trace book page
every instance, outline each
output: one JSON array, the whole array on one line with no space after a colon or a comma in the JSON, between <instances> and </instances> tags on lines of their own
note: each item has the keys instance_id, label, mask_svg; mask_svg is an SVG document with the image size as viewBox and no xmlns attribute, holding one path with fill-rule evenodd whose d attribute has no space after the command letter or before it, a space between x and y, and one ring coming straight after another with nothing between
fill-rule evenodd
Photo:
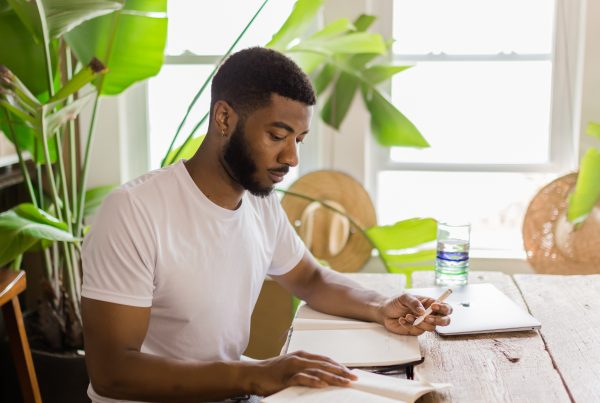
<instances>
[{"instance_id":1,"label":"book page","mask_svg":"<svg viewBox=\"0 0 600 403\"><path fill-rule=\"evenodd\" d=\"M350 320L324 319L315 319L295 318L292 324L294 331L299 330L316 330L339 329L364 329L380 327L382 325L372 322L366 322Z\"/></svg>"},{"instance_id":2,"label":"book page","mask_svg":"<svg viewBox=\"0 0 600 403\"><path fill-rule=\"evenodd\" d=\"M399 401L385 397L371 394L354 389L338 387L315 388L301 387L289 387L260 401L267 403L291 402L300 403L329 403L333 402L354 403L396 403Z\"/></svg>"},{"instance_id":3,"label":"book page","mask_svg":"<svg viewBox=\"0 0 600 403\"><path fill-rule=\"evenodd\" d=\"M386 397L411 403L423 395L434 390L439 390L451 387L451 384L431 383L424 380L412 380L404 379L372 373L355 369L351 371L359 378L351 383L351 387L362 391L375 394Z\"/></svg>"},{"instance_id":4,"label":"book page","mask_svg":"<svg viewBox=\"0 0 600 403\"><path fill-rule=\"evenodd\" d=\"M371 373L359 370L352 370L354 374L358 376L357 380L352 382L348 388L336 387L317 388L299 387L290 387L262 400L266 403L292 402L305 403L325 403L333 402L356 403L379 403L402 402L413 403L420 397L429 392L444 389L451 386L450 384L433 384L426 381L415 381Z\"/></svg>"},{"instance_id":5,"label":"book page","mask_svg":"<svg viewBox=\"0 0 600 403\"><path fill-rule=\"evenodd\" d=\"M417 337L397 335L388 331L381 325L374 328L358 329L293 330L288 347L288 352L302 350L312 353L326 356L344 365L353 367L380 366L401 364L419 361L421 357L419 343Z\"/></svg>"},{"instance_id":6,"label":"book page","mask_svg":"<svg viewBox=\"0 0 600 403\"><path fill-rule=\"evenodd\" d=\"M305 303L302 303L298 308L295 317L297 319L303 319L326 320L335 320L347 322L363 322L358 320L354 319L337 316L324 313L315 310L310 307Z\"/></svg>"}]
</instances>

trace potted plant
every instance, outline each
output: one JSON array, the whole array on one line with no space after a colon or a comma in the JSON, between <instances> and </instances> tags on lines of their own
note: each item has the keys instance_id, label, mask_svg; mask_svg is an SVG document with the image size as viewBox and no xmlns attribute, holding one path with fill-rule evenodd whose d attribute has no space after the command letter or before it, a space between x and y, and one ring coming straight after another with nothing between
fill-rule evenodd
<instances>
[{"instance_id":1,"label":"potted plant","mask_svg":"<svg viewBox=\"0 0 600 403\"><path fill-rule=\"evenodd\" d=\"M95 118L101 96L119 94L132 84L158 73L162 64L167 31L166 0L147 2L103 0L84 0L73 3L55 0L9 0L0 3L0 130L14 144L30 201L0 214L0 266L19 270L24 252L40 251L44 262L43 296L35 316L36 320L30 328L36 330L31 345L55 352L73 352L83 348L80 306L81 279L80 242L86 231L84 219L108 192L110 187L86 189ZM55 370L45 371L40 365L45 359L35 359L38 373L53 373L59 379L46 383L43 376L38 376L45 401L68 401L63 397L53 397L44 392L61 390L69 375ZM87 127L81 127L77 118L84 105L92 103L91 119ZM85 136L83 156L79 155L78 134L80 130ZM85 396L75 396L74 401L82 401Z\"/></svg>"}]
</instances>

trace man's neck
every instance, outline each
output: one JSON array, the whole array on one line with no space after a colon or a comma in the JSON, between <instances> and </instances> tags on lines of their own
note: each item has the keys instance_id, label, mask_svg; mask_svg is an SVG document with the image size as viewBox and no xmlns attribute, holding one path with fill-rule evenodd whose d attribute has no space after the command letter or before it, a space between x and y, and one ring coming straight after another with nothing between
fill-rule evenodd
<instances>
[{"instance_id":1,"label":"man's neck","mask_svg":"<svg viewBox=\"0 0 600 403\"><path fill-rule=\"evenodd\" d=\"M231 210L237 209L240 205L243 194L245 191L229 174L219 160L220 151L210 144L210 140L206 137L207 144L202 144L200 148L192 158L185 162L185 167L193 180L202 193L214 203L224 208Z\"/></svg>"}]
</instances>

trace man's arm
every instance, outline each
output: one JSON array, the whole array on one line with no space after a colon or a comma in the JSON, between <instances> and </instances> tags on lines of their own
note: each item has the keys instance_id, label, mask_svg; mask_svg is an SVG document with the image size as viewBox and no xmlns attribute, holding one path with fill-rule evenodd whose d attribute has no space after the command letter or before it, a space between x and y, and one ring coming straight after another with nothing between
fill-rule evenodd
<instances>
[{"instance_id":1,"label":"man's arm","mask_svg":"<svg viewBox=\"0 0 600 403\"><path fill-rule=\"evenodd\" d=\"M82 308L87 368L94 391L103 396L120 399L151 401L183 401L216 400L247 394L268 395L292 385L323 387L328 385L345 386L353 377L346 368L326 358L302 352L256 362L196 362L175 360L142 353L140 349L148 328L150 308L141 308L82 298Z\"/></svg>"},{"instance_id":2,"label":"man's arm","mask_svg":"<svg viewBox=\"0 0 600 403\"><path fill-rule=\"evenodd\" d=\"M437 303L431 298L413 296L409 294L403 294L394 298L388 298L374 291L366 289L355 282L332 270L321 267L310 253L306 252L304 256L295 268L283 275L272 277L288 290L306 302L313 308L324 313L380 323L389 330L397 333L417 335L427 331L434 330L436 326L448 325L450 320L448 316L452 310L449 305ZM433 315L416 327L412 326L412 322L432 304Z\"/></svg>"}]
</instances>

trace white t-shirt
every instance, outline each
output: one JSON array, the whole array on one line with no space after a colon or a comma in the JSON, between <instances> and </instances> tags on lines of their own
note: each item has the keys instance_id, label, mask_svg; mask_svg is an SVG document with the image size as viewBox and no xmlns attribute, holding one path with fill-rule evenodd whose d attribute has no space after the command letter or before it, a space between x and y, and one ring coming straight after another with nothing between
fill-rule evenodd
<instances>
[{"instance_id":1,"label":"white t-shirt","mask_svg":"<svg viewBox=\"0 0 600 403\"><path fill-rule=\"evenodd\" d=\"M83 244L83 282L82 295L87 298L140 307L151 307L148 330L141 348L142 352L183 360L239 360L248 343L251 316L265 276L285 274L298 264L305 252L305 247L291 226L275 194L262 199L245 192L240 207L234 211L222 208L208 199L193 182L183 162L151 172L117 189L106 198ZM95 394L90 385L89 394L94 402L115 402Z\"/></svg>"}]
</instances>

